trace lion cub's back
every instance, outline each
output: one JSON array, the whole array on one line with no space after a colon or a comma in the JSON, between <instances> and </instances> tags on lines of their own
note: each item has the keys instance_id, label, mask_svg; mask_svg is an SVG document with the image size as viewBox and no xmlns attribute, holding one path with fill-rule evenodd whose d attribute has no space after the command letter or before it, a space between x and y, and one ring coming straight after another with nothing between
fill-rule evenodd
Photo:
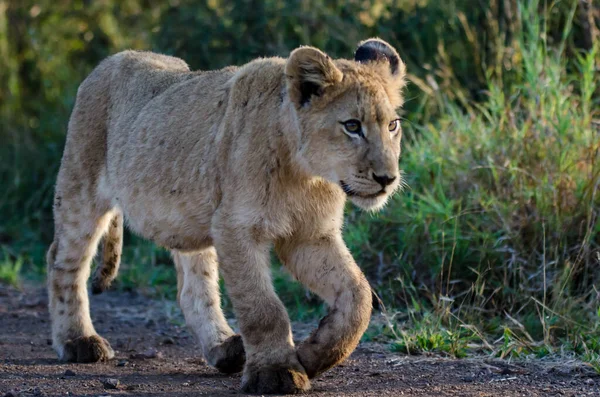
<instances>
[{"instance_id":1,"label":"lion cub's back","mask_svg":"<svg viewBox=\"0 0 600 397\"><path fill-rule=\"evenodd\" d=\"M103 69L100 74L107 74L110 82L109 109L109 120L108 131L109 135L114 131L119 134L130 129L143 108L152 100L174 85L194 77L187 64L181 59L151 52L129 51L124 51L105 60L99 67Z\"/></svg>"}]
</instances>

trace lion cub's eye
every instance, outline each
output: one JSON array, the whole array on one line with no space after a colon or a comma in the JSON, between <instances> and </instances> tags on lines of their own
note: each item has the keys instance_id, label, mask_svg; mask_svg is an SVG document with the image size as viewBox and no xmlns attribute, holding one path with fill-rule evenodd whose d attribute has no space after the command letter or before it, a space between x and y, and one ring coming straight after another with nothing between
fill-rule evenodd
<instances>
[{"instance_id":1,"label":"lion cub's eye","mask_svg":"<svg viewBox=\"0 0 600 397\"><path fill-rule=\"evenodd\" d=\"M388 126L389 131L393 134L395 134L398 129L399 125L399 120L396 119L396 120L391 121Z\"/></svg>"},{"instance_id":2,"label":"lion cub's eye","mask_svg":"<svg viewBox=\"0 0 600 397\"><path fill-rule=\"evenodd\" d=\"M343 125L346 132L350 134L357 135L362 135L362 130L360 121L353 119L342 122L342 126Z\"/></svg>"}]
</instances>

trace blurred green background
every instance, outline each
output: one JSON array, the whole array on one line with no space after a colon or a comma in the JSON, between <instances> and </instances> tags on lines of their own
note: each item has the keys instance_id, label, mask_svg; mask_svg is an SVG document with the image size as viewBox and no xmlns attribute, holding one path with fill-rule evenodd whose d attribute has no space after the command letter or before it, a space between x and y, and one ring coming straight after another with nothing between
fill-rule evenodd
<instances>
[{"instance_id":1,"label":"blurred green background","mask_svg":"<svg viewBox=\"0 0 600 397\"><path fill-rule=\"evenodd\" d=\"M390 340L394 349L411 353L434 350L460 357L473 349L500 356L541 355L566 351L579 355L600 369L600 221L600 3L590 0L538 1L512 0L241 1L129 0L0 0L0 281L23 286L27 280L44 280L43 256L53 234L51 206L53 186L65 140L66 127L78 85L103 58L124 49L151 50L181 57L194 69L210 69L246 62L259 56L284 55L302 43L318 47L335 57L351 57L358 41L377 35L396 47L407 65L409 77L403 120L405 134L401 164L409 186L380 213L372 216L348 206L345 239L385 306L386 321L371 328L365 338ZM175 277L168 253L128 234L118 287L170 298L174 297ZM319 302L276 266L272 277L293 318L306 319L323 312Z\"/></svg>"}]
</instances>

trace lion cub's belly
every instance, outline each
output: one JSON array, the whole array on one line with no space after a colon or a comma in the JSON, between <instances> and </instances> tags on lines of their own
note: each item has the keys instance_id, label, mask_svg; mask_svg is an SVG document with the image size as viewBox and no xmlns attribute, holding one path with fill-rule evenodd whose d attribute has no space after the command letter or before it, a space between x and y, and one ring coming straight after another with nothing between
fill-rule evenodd
<instances>
[{"instance_id":1,"label":"lion cub's belly","mask_svg":"<svg viewBox=\"0 0 600 397\"><path fill-rule=\"evenodd\" d=\"M185 206L171 206L161 202L163 200L156 200L155 204L141 205L134 203L129 203L123 206L124 216L129 226L133 231L165 248L183 251L197 251L212 245L212 239L210 235L210 224L212 213L206 209L199 214L197 207L194 211L185 209Z\"/></svg>"},{"instance_id":2,"label":"lion cub's belly","mask_svg":"<svg viewBox=\"0 0 600 397\"><path fill-rule=\"evenodd\" d=\"M141 186L133 184L116 187L109 190L113 192L112 198L113 204L121 209L128 227L137 234L152 241L165 248L183 251L197 251L212 245L212 239L210 235L211 221L216 206L209 194L199 196L193 192L187 192L174 189L164 192L155 186Z\"/></svg>"}]
</instances>

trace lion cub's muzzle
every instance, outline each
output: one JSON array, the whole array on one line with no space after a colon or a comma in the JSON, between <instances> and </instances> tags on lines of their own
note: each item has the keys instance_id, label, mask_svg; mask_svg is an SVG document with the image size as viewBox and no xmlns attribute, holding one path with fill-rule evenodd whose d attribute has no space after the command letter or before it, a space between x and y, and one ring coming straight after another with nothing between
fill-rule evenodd
<instances>
[{"instance_id":1,"label":"lion cub's muzzle","mask_svg":"<svg viewBox=\"0 0 600 397\"><path fill-rule=\"evenodd\" d=\"M379 175L372 173L371 175L372 179L358 176L356 180L347 182L343 180L340 181L340 185L343 191L350 197L375 198L384 195L393 191L393 188L387 189L391 184L392 186L398 177L394 175L389 175L385 174ZM377 184L372 183L373 181Z\"/></svg>"},{"instance_id":2,"label":"lion cub's muzzle","mask_svg":"<svg viewBox=\"0 0 600 397\"><path fill-rule=\"evenodd\" d=\"M366 210L376 210L381 209L391 195L401 186L402 182L400 174L387 173L376 174L372 172L370 177L363 175L353 175L348 179L344 180L340 180L339 185L350 200L359 207Z\"/></svg>"},{"instance_id":3,"label":"lion cub's muzzle","mask_svg":"<svg viewBox=\"0 0 600 397\"><path fill-rule=\"evenodd\" d=\"M381 175L377 175L373 172L372 176L374 180L382 186L382 190L384 190L387 186L391 184L396 180L396 176Z\"/></svg>"},{"instance_id":4,"label":"lion cub's muzzle","mask_svg":"<svg viewBox=\"0 0 600 397\"><path fill-rule=\"evenodd\" d=\"M340 181L340 185L345 194L350 197L373 198L385 195L386 193L385 188L382 188L378 191L371 193L362 192L351 187L344 181Z\"/></svg>"}]
</instances>

